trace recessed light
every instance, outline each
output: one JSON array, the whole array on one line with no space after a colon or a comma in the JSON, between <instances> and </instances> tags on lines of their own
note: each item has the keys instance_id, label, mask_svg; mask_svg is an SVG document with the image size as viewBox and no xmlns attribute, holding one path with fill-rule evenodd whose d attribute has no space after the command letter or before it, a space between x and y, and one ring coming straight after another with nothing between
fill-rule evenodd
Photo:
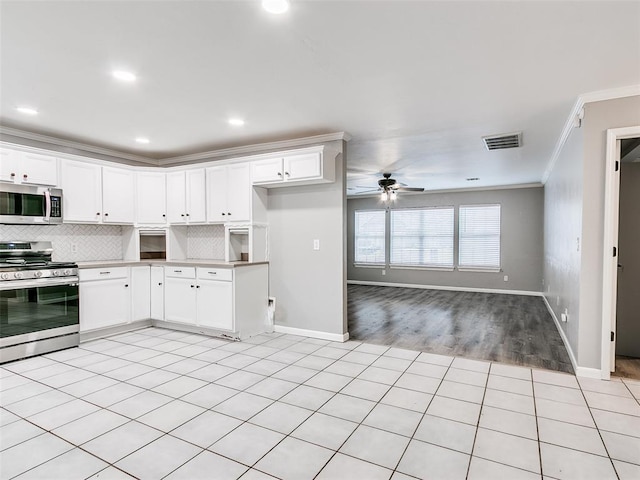
<instances>
[{"instance_id":1,"label":"recessed light","mask_svg":"<svg viewBox=\"0 0 640 480\"><path fill-rule=\"evenodd\" d=\"M112 72L112 76L116 79L125 82L135 82L137 78L135 74L131 72L122 70L116 70Z\"/></svg>"},{"instance_id":2,"label":"recessed light","mask_svg":"<svg viewBox=\"0 0 640 480\"><path fill-rule=\"evenodd\" d=\"M150 140L148 138L144 137L138 137L134 140L138 143L143 144L149 144L150 142Z\"/></svg>"},{"instance_id":3,"label":"recessed light","mask_svg":"<svg viewBox=\"0 0 640 480\"><path fill-rule=\"evenodd\" d=\"M286 12L289 8L289 0L262 0L262 5L263 9L270 13L275 14L281 14Z\"/></svg>"},{"instance_id":4,"label":"recessed light","mask_svg":"<svg viewBox=\"0 0 640 480\"><path fill-rule=\"evenodd\" d=\"M20 107L16 107L16 110L21 113L34 116L38 115L38 111L35 109L30 107L22 106L18 106Z\"/></svg>"},{"instance_id":5,"label":"recessed light","mask_svg":"<svg viewBox=\"0 0 640 480\"><path fill-rule=\"evenodd\" d=\"M229 124L235 126L243 126L245 123L245 121L239 118L230 118L228 121Z\"/></svg>"}]
</instances>

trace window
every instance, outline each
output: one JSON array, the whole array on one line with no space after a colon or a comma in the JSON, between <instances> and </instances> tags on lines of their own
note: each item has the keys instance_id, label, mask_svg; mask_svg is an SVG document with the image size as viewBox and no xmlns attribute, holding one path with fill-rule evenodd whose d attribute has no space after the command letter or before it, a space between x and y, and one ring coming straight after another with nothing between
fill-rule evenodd
<instances>
[{"instance_id":1,"label":"window","mask_svg":"<svg viewBox=\"0 0 640 480\"><path fill-rule=\"evenodd\" d=\"M460 205L459 210L459 259L458 263L460 268L493 269L500 269L500 261L501 209L500 205Z\"/></svg>"},{"instance_id":2,"label":"window","mask_svg":"<svg viewBox=\"0 0 640 480\"><path fill-rule=\"evenodd\" d=\"M453 268L454 232L454 207L443 207L441 208L409 209L391 210L391 265L421 266L430 267Z\"/></svg>"},{"instance_id":3,"label":"window","mask_svg":"<svg viewBox=\"0 0 640 480\"><path fill-rule=\"evenodd\" d=\"M364 210L355 212L355 256L354 260L356 264L385 264L385 210Z\"/></svg>"}]
</instances>

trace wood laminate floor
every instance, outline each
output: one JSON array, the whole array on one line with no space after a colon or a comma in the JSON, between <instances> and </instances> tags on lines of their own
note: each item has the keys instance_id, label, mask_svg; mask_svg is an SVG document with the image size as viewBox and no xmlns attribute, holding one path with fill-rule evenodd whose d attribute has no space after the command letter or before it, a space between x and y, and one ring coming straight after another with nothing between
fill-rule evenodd
<instances>
[{"instance_id":1,"label":"wood laminate floor","mask_svg":"<svg viewBox=\"0 0 640 480\"><path fill-rule=\"evenodd\" d=\"M500 294L354 285L348 285L348 319L350 339L440 354L471 358L574 373L567 351L552 319L540 297Z\"/></svg>"},{"instance_id":2,"label":"wood laminate floor","mask_svg":"<svg viewBox=\"0 0 640 480\"><path fill-rule=\"evenodd\" d=\"M614 376L640 380L640 358L627 357L623 356L616 356Z\"/></svg>"}]
</instances>

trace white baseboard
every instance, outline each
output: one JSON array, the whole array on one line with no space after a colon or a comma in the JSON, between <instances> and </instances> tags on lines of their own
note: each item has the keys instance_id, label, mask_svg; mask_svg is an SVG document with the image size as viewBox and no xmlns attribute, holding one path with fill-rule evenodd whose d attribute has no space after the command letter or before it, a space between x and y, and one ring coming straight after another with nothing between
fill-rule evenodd
<instances>
[{"instance_id":1,"label":"white baseboard","mask_svg":"<svg viewBox=\"0 0 640 480\"><path fill-rule=\"evenodd\" d=\"M585 367L576 367L576 376L601 380L603 379L601 370L600 369Z\"/></svg>"},{"instance_id":2,"label":"white baseboard","mask_svg":"<svg viewBox=\"0 0 640 480\"><path fill-rule=\"evenodd\" d=\"M410 284L403 283L381 282L369 281L347 280L347 284L374 286L381 286L407 288L439 290L470 292L489 293L518 295L535 296L543 296L542 292L514 290L468 287L448 286L432 285Z\"/></svg>"},{"instance_id":3,"label":"white baseboard","mask_svg":"<svg viewBox=\"0 0 640 480\"><path fill-rule=\"evenodd\" d=\"M325 332L303 329L279 325L275 324L274 327L274 331L280 333L302 336L337 342L346 342L349 338L349 333L340 334L336 334Z\"/></svg>"}]
</instances>

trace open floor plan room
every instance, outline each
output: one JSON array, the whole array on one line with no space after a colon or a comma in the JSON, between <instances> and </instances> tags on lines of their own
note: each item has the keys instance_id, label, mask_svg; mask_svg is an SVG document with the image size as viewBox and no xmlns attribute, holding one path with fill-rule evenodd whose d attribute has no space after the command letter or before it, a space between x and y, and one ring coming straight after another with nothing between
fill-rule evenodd
<instances>
[{"instance_id":1,"label":"open floor plan room","mask_svg":"<svg viewBox=\"0 0 640 480\"><path fill-rule=\"evenodd\" d=\"M2 387L0 475L4 478L35 479L205 479L381 479L408 480L417 478L486 479L638 479L640 475L640 382L619 378L606 383L555 372L472 360L351 341L340 343L276 333L259 335L241 343L155 327L84 343L77 347L0 366Z\"/></svg>"}]
</instances>

